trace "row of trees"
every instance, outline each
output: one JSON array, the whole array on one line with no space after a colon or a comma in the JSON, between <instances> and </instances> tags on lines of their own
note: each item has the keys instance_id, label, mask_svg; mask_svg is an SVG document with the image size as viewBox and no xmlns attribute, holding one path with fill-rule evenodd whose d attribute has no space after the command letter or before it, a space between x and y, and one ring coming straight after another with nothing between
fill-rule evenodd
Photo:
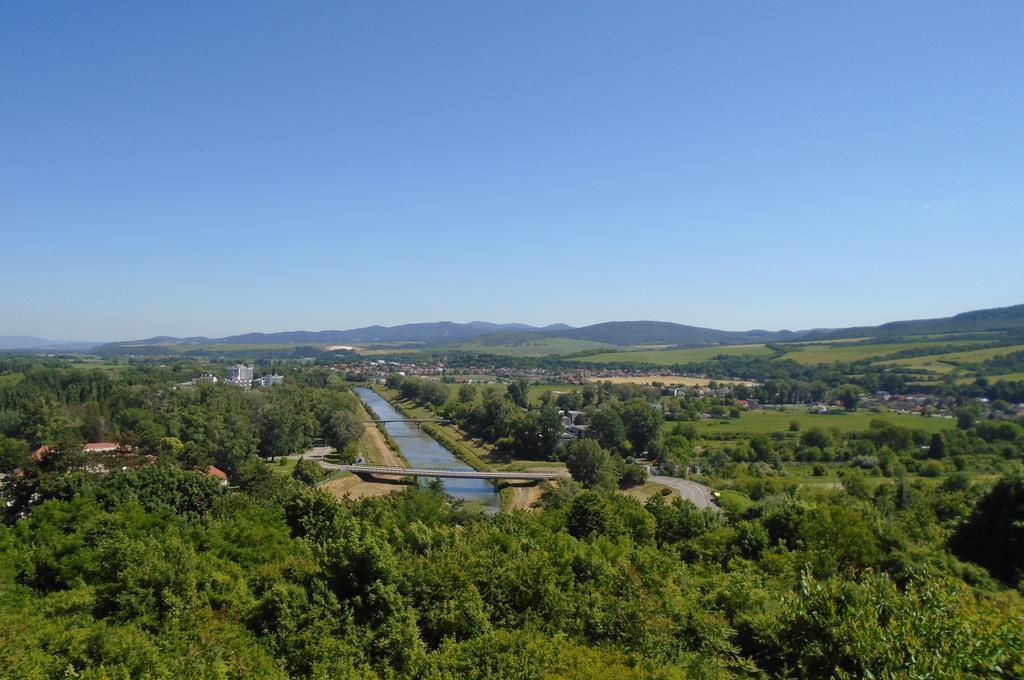
<instances>
[{"instance_id":1,"label":"row of trees","mask_svg":"<svg viewBox=\"0 0 1024 680\"><path fill-rule=\"evenodd\" d=\"M524 381L517 381L505 386L489 386L481 390L472 385L462 385L455 391L443 383L392 375L387 382L388 386L399 391L400 396L431 408L438 414L454 421L465 431L495 445L497 449L521 458L548 459L556 455L563 426L560 409L545 398L539 405L531 405L528 399L529 385ZM663 418L660 410L634 388L625 393L636 395L623 401L605 392L594 392L594 398L600 398L601 406L589 405L582 421L587 427L587 436L596 439L602 448L623 457L644 454L657 442Z\"/></svg>"}]
</instances>

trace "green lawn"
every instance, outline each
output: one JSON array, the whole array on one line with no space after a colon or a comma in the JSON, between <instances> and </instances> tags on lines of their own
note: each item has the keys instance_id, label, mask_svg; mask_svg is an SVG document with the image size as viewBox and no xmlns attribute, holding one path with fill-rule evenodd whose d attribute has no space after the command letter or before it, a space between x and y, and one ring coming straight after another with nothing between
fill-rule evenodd
<instances>
[{"instance_id":1,"label":"green lawn","mask_svg":"<svg viewBox=\"0 0 1024 680\"><path fill-rule=\"evenodd\" d=\"M863 410L851 413L819 414L810 414L801 408L795 407L785 412L773 411L759 411L743 412L740 418L723 421L704 419L691 423L696 429L698 434L735 433L755 434L789 431L790 422L795 420L799 423L801 431L814 427L825 428L835 428L843 432L863 431L868 429L871 420L877 419L901 426L930 432L937 432L956 428L956 421L951 419L898 414L889 412L879 413Z\"/></svg>"},{"instance_id":2,"label":"green lawn","mask_svg":"<svg viewBox=\"0 0 1024 680\"><path fill-rule=\"evenodd\" d=\"M297 459L291 459L280 457L271 462L266 463L270 468L274 472L284 476L290 476L292 473L297 463Z\"/></svg>"},{"instance_id":3,"label":"green lawn","mask_svg":"<svg viewBox=\"0 0 1024 680\"><path fill-rule=\"evenodd\" d=\"M678 349L657 350L645 351L630 351L607 353L586 357L580 360L589 363L644 363L663 366L706 361L720 355L760 355L769 356L774 353L763 344L750 344Z\"/></svg>"}]
</instances>

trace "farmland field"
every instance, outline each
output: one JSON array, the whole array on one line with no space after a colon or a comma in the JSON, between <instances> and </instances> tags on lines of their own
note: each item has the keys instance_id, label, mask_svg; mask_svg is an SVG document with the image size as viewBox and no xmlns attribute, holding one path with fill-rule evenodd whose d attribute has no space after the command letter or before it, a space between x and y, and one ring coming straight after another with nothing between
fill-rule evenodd
<instances>
[{"instance_id":1,"label":"farmland field","mask_svg":"<svg viewBox=\"0 0 1024 680\"><path fill-rule=\"evenodd\" d=\"M856 432L868 430L871 420L876 419L900 426L933 432L955 429L956 420L890 412L878 413L862 410L851 413L813 414L796 407L787 411L762 411L742 412L740 419L724 421L703 419L692 423L699 434L734 433L756 434L757 433L788 432L791 421L798 421L801 431L812 427L835 428L843 432Z\"/></svg>"},{"instance_id":2,"label":"farmland field","mask_svg":"<svg viewBox=\"0 0 1024 680\"><path fill-rule=\"evenodd\" d=\"M567 338L542 338L530 339L508 344L489 344L478 342L471 342L453 346L457 349L513 357L540 357L554 355L566 355L588 350L603 349L614 349L616 346L605 343Z\"/></svg>"},{"instance_id":3,"label":"farmland field","mask_svg":"<svg viewBox=\"0 0 1024 680\"><path fill-rule=\"evenodd\" d=\"M168 353L185 354L196 352L233 352L290 349L301 347L321 347L321 344L313 343L284 343L262 344L228 343L206 344L186 343L168 343L156 345L138 345L142 348L158 348ZM125 352L130 351L133 345L123 345Z\"/></svg>"},{"instance_id":4,"label":"farmland field","mask_svg":"<svg viewBox=\"0 0 1024 680\"><path fill-rule=\"evenodd\" d=\"M854 344L848 343L833 345L806 345L798 347L790 345L785 347L795 350L787 353L784 358L807 364L825 364L843 362L850 362L886 356L906 350L924 348L943 348L951 346L963 346L976 344L976 341L954 341L926 341L895 343Z\"/></svg>"},{"instance_id":5,"label":"farmland field","mask_svg":"<svg viewBox=\"0 0 1024 680\"><path fill-rule=\"evenodd\" d=\"M1024 350L1024 344L983 349L923 356L877 362L882 366L902 366L910 368L925 370L934 373L944 375L959 370L955 363L977 363L1010 353Z\"/></svg>"},{"instance_id":6,"label":"farmland field","mask_svg":"<svg viewBox=\"0 0 1024 680\"><path fill-rule=\"evenodd\" d=\"M719 355L737 355L770 356L775 353L763 344L750 344L748 345L737 345L645 351L630 351L606 353L583 358L580 360L589 363L644 363L667 366L686 363L707 361Z\"/></svg>"},{"instance_id":7,"label":"farmland field","mask_svg":"<svg viewBox=\"0 0 1024 680\"><path fill-rule=\"evenodd\" d=\"M591 382L609 382L615 384L632 384L649 385L656 381L666 385L697 386L707 385L712 381L723 384L749 384L750 381L746 381L722 379L713 379L676 375L647 375L643 376L630 376L596 377L590 378Z\"/></svg>"},{"instance_id":8,"label":"farmland field","mask_svg":"<svg viewBox=\"0 0 1024 680\"><path fill-rule=\"evenodd\" d=\"M994 383L1004 381L1024 381L1024 372L1018 372L1016 373L989 375L984 376L989 383ZM957 384L967 384L975 382L980 377L972 374L955 380Z\"/></svg>"}]
</instances>

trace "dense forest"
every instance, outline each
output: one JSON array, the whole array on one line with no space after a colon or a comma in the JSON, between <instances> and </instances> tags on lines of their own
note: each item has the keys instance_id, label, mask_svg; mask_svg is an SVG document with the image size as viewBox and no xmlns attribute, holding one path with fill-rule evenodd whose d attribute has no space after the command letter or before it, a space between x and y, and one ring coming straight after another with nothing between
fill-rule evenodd
<instances>
[{"instance_id":1,"label":"dense forest","mask_svg":"<svg viewBox=\"0 0 1024 680\"><path fill-rule=\"evenodd\" d=\"M486 516L430 487L356 501L331 497L300 475L281 475L260 459L303 448L320 436L342 448L352 439L358 402L338 374L315 366L274 367L287 372L286 385L248 392L223 385L177 386L200 368L186 363L84 370L58 361L11 359L0 365L0 425L6 514L0 530L0 659L5 677L152 678L365 678L1020 677L1024 672L1024 548L1024 480L1019 473L1024 438L1017 422L969 422L941 438L880 423L854 435L806 428L779 438L753 436L714 443L697 453L686 421L656 422L643 430L642 394L603 394L604 434L555 451L570 464L596 456L622 458L644 445L676 449L751 493L747 507L708 511L658 493L643 501L622 495L598 473L547 489L537 509ZM809 494L773 472L773 461L814 453L862 468L831 487ZM497 408L511 426L555 407L523 409L524 395L446 392L440 408L461 409L468 424L487 421L478 409ZM132 453L101 471L81 448L84 441L121 441ZM935 480L906 475L909 467L935 461L947 467ZM229 472L228 488L199 470L211 462ZM956 467L959 458L968 472L982 459L998 474L970 476ZM28 454L42 444L50 450L36 460Z\"/></svg>"}]
</instances>

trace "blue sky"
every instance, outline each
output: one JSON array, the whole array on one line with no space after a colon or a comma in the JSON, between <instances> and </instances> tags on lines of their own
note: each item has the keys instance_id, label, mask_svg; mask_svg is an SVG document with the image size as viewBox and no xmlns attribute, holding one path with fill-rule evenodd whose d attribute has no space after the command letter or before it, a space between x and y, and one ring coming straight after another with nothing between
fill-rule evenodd
<instances>
[{"instance_id":1,"label":"blue sky","mask_svg":"<svg viewBox=\"0 0 1024 680\"><path fill-rule=\"evenodd\" d=\"M217 336L253 330L324 329L447 319L584 324L615 319L657 319L730 329L836 326L935 316L1024 302L1024 3L769 3L587 2L486 3L191 3L3 3L0 10L0 333L103 340L166 334Z\"/></svg>"}]
</instances>

